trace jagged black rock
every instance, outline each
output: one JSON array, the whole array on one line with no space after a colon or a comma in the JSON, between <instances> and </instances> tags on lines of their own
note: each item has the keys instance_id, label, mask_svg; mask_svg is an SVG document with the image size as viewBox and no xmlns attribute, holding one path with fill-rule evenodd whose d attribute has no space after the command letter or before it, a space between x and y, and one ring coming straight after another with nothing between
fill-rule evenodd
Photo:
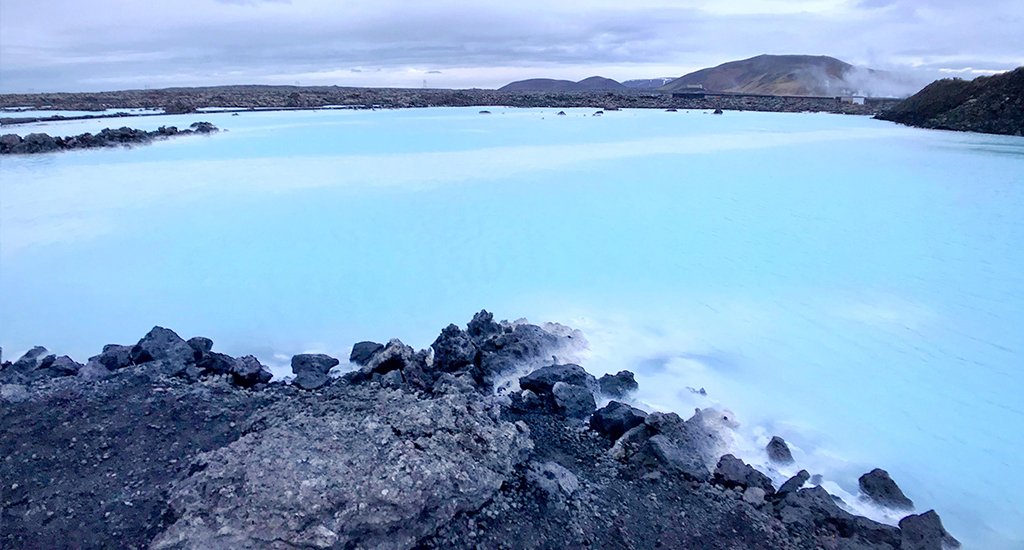
<instances>
[{"instance_id":1,"label":"jagged black rock","mask_svg":"<svg viewBox=\"0 0 1024 550\"><path fill-rule=\"evenodd\" d=\"M598 382L580 366L553 362L575 344L574 335L533 325L498 322L482 311L464 329L449 325L428 350L417 351L399 341L356 344L350 373L328 376L338 359L319 355L299 355L292 360L296 383L273 381L254 357L235 358L215 352L208 338L185 339L158 326L133 346L110 345L83 366L38 348L0 369L0 480L0 548L110 547L141 548L846 548L851 549L938 548L955 544L934 512L907 516L897 528L849 514L821 487L802 488L807 472L775 492L767 477L725 451L721 434L732 419L708 408L686 420L673 413L648 413L616 401L589 415L594 407L580 402L605 399Z\"/></svg>"}]
</instances>

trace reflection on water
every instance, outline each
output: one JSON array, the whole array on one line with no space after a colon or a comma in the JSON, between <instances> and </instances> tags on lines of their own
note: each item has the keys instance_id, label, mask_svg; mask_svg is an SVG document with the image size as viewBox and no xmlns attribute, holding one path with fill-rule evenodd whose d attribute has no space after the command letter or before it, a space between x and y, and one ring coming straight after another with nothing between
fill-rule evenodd
<instances>
[{"instance_id":1,"label":"reflection on water","mask_svg":"<svg viewBox=\"0 0 1024 550\"><path fill-rule=\"evenodd\" d=\"M1012 463L1023 447L1020 360L1024 344L1024 185L1024 139L908 129L860 117L750 113L706 114L622 111L591 118L589 109L553 117L554 111L493 108L486 118L472 109L218 114L139 118L132 126L187 125L201 117L229 131L214 136L181 138L144 147L0 159L0 342L9 353L37 344L83 359L108 342L133 342L155 324L213 338L218 349L236 354L257 352L262 360L281 367L292 353L314 350L345 356L352 341L399 336L415 346L428 346L440 328L485 306L503 317L558 321L584 330L592 346L583 361L593 371L637 370L642 401L657 408L727 405L741 421L736 450L755 463L767 438L777 433L793 443L801 466L825 475L832 491L856 493L856 476L874 466L886 467L916 502L938 509L951 532L985 547L1009 546L1024 524L1019 504L1024 478ZM94 121L60 123L65 134L99 130Z\"/></svg>"}]
</instances>

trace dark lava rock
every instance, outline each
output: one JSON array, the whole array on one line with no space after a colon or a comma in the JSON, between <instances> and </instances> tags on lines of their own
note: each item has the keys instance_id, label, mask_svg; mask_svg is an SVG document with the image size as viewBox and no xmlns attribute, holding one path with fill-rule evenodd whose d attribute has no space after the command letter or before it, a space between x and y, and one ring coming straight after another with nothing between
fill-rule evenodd
<instances>
[{"instance_id":1,"label":"dark lava rock","mask_svg":"<svg viewBox=\"0 0 1024 550\"><path fill-rule=\"evenodd\" d=\"M167 360L173 363L179 363L183 365L189 364L194 362L195 351L186 341L181 338L172 330L156 326L131 349L130 356L133 363L139 364L157 360Z\"/></svg>"},{"instance_id":2,"label":"dark lava rock","mask_svg":"<svg viewBox=\"0 0 1024 550\"><path fill-rule=\"evenodd\" d=\"M558 411L570 418L585 418L590 416L596 409L596 403L592 391L585 387L569 384L562 382L556 382L552 388L552 394Z\"/></svg>"},{"instance_id":3,"label":"dark lava rock","mask_svg":"<svg viewBox=\"0 0 1024 550\"><path fill-rule=\"evenodd\" d=\"M870 472L861 476L859 480L859 486L863 494L876 503L893 509L908 510L913 509L913 502L907 498L885 470L876 468Z\"/></svg>"},{"instance_id":4,"label":"dark lava rock","mask_svg":"<svg viewBox=\"0 0 1024 550\"><path fill-rule=\"evenodd\" d=\"M519 379L519 384L522 389L530 390L538 394L550 394L555 384L561 382L571 385L587 387L593 387L595 383L595 378L578 365L572 364L565 364L561 365L552 365L538 369Z\"/></svg>"},{"instance_id":5,"label":"dark lava rock","mask_svg":"<svg viewBox=\"0 0 1024 550\"><path fill-rule=\"evenodd\" d=\"M510 409L519 412L532 412L547 410L549 401L541 399L537 394L529 390L523 390L519 392L514 392L509 395L510 401Z\"/></svg>"},{"instance_id":6,"label":"dark lava rock","mask_svg":"<svg viewBox=\"0 0 1024 550\"><path fill-rule=\"evenodd\" d=\"M196 361L200 360L203 356L211 351L213 344L211 339L203 337L192 337L187 342L194 351Z\"/></svg>"},{"instance_id":7,"label":"dark lava rock","mask_svg":"<svg viewBox=\"0 0 1024 550\"><path fill-rule=\"evenodd\" d=\"M640 447L632 461L653 470L663 470L673 474L681 475L688 479L699 481L706 481L710 476L702 455L685 446L681 445L664 435L653 435Z\"/></svg>"},{"instance_id":8,"label":"dark lava rock","mask_svg":"<svg viewBox=\"0 0 1024 550\"><path fill-rule=\"evenodd\" d=\"M204 374L229 374L236 368L236 360L232 357L225 354L214 352L206 352L196 364L196 367Z\"/></svg>"},{"instance_id":9,"label":"dark lava rock","mask_svg":"<svg viewBox=\"0 0 1024 550\"><path fill-rule=\"evenodd\" d=\"M536 325L518 324L506 331L504 327L501 332L478 342L481 351L480 360L480 373L483 385L487 387L492 386L497 378L509 372L550 359L554 351L558 350L560 346L559 338Z\"/></svg>"},{"instance_id":10,"label":"dark lava rock","mask_svg":"<svg viewBox=\"0 0 1024 550\"><path fill-rule=\"evenodd\" d=\"M473 365L477 358L478 350L469 333L462 331L457 325L451 324L444 329L431 346L434 351L434 363L437 368L446 372L454 372L465 369Z\"/></svg>"},{"instance_id":11,"label":"dark lava rock","mask_svg":"<svg viewBox=\"0 0 1024 550\"><path fill-rule=\"evenodd\" d=\"M766 449L769 459L780 464L790 464L794 462L791 452L785 441L780 437L774 435L768 444L767 443Z\"/></svg>"},{"instance_id":12,"label":"dark lava rock","mask_svg":"<svg viewBox=\"0 0 1024 550\"><path fill-rule=\"evenodd\" d=\"M48 351L45 347L37 346L29 350L11 365L11 370L22 373L26 373L39 368L48 355Z\"/></svg>"},{"instance_id":13,"label":"dark lava rock","mask_svg":"<svg viewBox=\"0 0 1024 550\"><path fill-rule=\"evenodd\" d=\"M196 122L191 124L190 127L191 130L196 133L205 134L212 133L218 131L218 128L210 122L201 121L203 122Z\"/></svg>"},{"instance_id":14,"label":"dark lava rock","mask_svg":"<svg viewBox=\"0 0 1024 550\"><path fill-rule=\"evenodd\" d=\"M65 355L56 358L47 368L50 372L52 376L72 376L76 375L82 367L84 366Z\"/></svg>"},{"instance_id":15,"label":"dark lava rock","mask_svg":"<svg viewBox=\"0 0 1024 550\"><path fill-rule=\"evenodd\" d=\"M612 457L654 475L661 473L701 482L709 480L713 468L726 446L721 431L721 413L712 409L696 410L690 419L685 421L675 413L653 413L644 418L644 423L625 432L615 443L609 453Z\"/></svg>"},{"instance_id":16,"label":"dark lava rock","mask_svg":"<svg viewBox=\"0 0 1024 550\"><path fill-rule=\"evenodd\" d=\"M838 507L833 498L820 486L786 493L775 505L776 513L781 521L792 530L816 532L829 535L833 538L843 541L836 548L898 548L900 544L900 530L894 527L878 523L863 517L854 516Z\"/></svg>"},{"instance_id":17,"label":"dark lava rock","mask_svg":"<svg viewBox=\"0 0 1024 550\"><path fill-rule=\"evenodd\" d=\"M781 496L799 490L810 478L810 474L805 470L800 470L799 472L789 479L778 489L777 494Z\"/></svg>"},{"instance_id":18,"label":"dark lava rock","mask_svg":"<svg viewBox=\"0 0 1024 550\"><path fill-rule=\"evenodd\" d=\"M617 401L611 401L608 405L596 411L590 418L590 427L595 431L607 437L613 441L616 440L629 430L644 423L647 413L641 410Z\"/></svg>"},{"instance_id":19,"label":"dark lava rock","mask_svg":"<svg viewBox=\"0 0 1024 550\"><path fill-rule=\"evenodd\" d=\"M164 377L151 370L151 364L115 372L99 385L76 376L38 381L31 394L17 403L3 402L0 418L0 468L0 548L50 549L57 548L143 548L174 519L168 513L168 492L173 485L190 474L194 459L203 452L223 447L241 435L249 418L266 402L261 392L242 392L228 385L187 384L184 380Z\"/></svg>"},{"instance_id":20,"label":"dark lava rock","mask_svg":"<svg viewBox=\"0 0 1024 550\"><path fill-rule=\"evenodd\" d=\"M478 344L502 332L501 326L493 320L493 314L485 310L480 310L467 325L467 332Z\"/></svg>"},{"instance_id":21,"label":"dark lava rock","mask_svg":"<svg viewBox=\"0 0 1024 550\"><path fill-rule=\"evenodd\" d=\"M366 366L376 353L384 349L384 345L375 342L367 341L364 341L354 344L349 358L350 362L360 366Z\"/></svg>"},{"instance_id":22,"label":"dark lava rock","mask_svg":"<svg viewBox=\"0 0 1024 550\"><path fill-rule=\"evenodd\" d=\"M113 371L133 365L131 355L132 346L109 344L104 346L101 354L89 358L89 363L96 362L108 370Z\"/></svg>"},{"instance_id":23,"label":"dark lava rock","mask_svg":"<svg viewBox=\"0 0 1024 550\"><path fill-rule=\"evenodd\" d=\"M622 398L638 389L638 385L634 378L634 374L627 370L623 370L614 375L608 374L603 375L598 381L601 392L611 397Z\"/></svg>"},{"instance_id":24,"label":"dark lava rock","mask_svg":"<svg viewBox=\"0 0 1024 550\"><path fill-rule=\"evenodd\" d=\"M902 539L901 550L947 550L960 548L961 544L945 530L938 515L933 509L920 515L908 515L899 521Z\"/></svg>"},{"instance_id":25,"label":"dark lava rock","mask_svg":"<svg viewBox=\"0 0 1024 550\"><path fill-rule=\"evenodd\" d=\"M59 149L60 145L55 138L43 133L33 133L25 136L20 143L11 148L10 153L17 154L34 154L51 152Z\"/></svg>"},{"instance_id":26,"label":"dark lava rock","mask_svg":"<svg viewBox=\"0 0 1024 550\"><path fill-rule=\"evenodd\" d=\"M410 392L383 389L377 386L334 384L321 396L282 401L262 415L263 421L243 437L204 456L196 471L169 490L171 524L153 540L151 548L411 548L446 524L479 510L497 494L529 451L530 441L525 431L491 413L479 394L447 394L427 399Z\"/></svg>"},{"instance_id":27,"label":"dark lava rock","mask_svg":"<svg viewBox=\"0 0 1024 550\"><path fill-rule=\"evenodd\" d=\"M302 391L300 384L265 384L270 375L251 355L237 359L207 350L202 356L231 366L227 375L210 376L195 363L184 364L173 355L111 370L95 359L74 376L40 377L16 384L0 383L0 480L0 548L380 548L399 549L540 548L877 549L934 539L936 517L908 518L906 532L846 513L823 488L792 490L766 500L760 477L723 456L722 427L732 425L724 413L704 408L685 421L674 413L643 414L615 402L591 416L596 429L586 429L557 406L566 393L597 391L593 378L578 386L557 379L542 396L526 388L506 398L479 384L468 371L442 372L426 350L416 351L393 339L358 372L364 383L323 384L317 392ZM292 359L295 374L324 381L337 359L303 354ZM507 349L494 343L517 330L505 322L491 333L485 321L480 332L467 331L475 345L499 356ZM22 364L51 370L67 362L40 350ZM176 349L180 342L161 332L146 340L145 350ZM514 337L506 359L524 352ZM728 490L707 481L717 461L716 483L735 486ZM102 383L90 383L89 368L104 376ZM519 370L536 366L531 352Z\"/></svg>"},{"instance_id":28,"label":"dark lava rock","mask_svg":"<svg viewBox=\"0 0 1024 550\"><path fill-rule=\"evenodd\" d=\"M337 359L323 354L301 354L293 356L291 363L292 370L296 377L291 384L305 390L313 390L323 387L329 380L328 371L341 362Z\"/></svg>"},{"instance_id":29,"label":"dark lava rock","mask_svg":"<svg viewBox=\"0 0 1024 550\"><path fill-rule=\"evenodd\" d=\"M912 96L878 114L877 118L919 127L1013 135L1019 136L1024 135L1024 66L1005 73L968 80L958 79L941 79L930 84Z\"/></svg>"},{"instance_id":30,"label":"dark lava rock","mask_svg":"<svg viewBox=\"0 0 1024 550\"><path fill-rule=\"evenodd\" d=\"M242 387L252 387L258 384L267 384L272 378L272 373L261 364L255 356L247 355L236 359L230 373L235 384Z\"/></svg>"},{"instance_id":31,"label":"dark lava rock","mask_svg":"<svg viewBox=\"0 0 1024 550\"><path fill-rule=\"evenodd\" d=\"M775 492L770 478L753 468L731 454L725 454L719 461L713 475L713 482L728 488L741 488L754 487L763 489L769 495Z\"/></svg>"},{"instance_id":32,"label":"dark lava rock","mask_svg":"<svg viewBox=\"0 0 1024 550\"><path fill-rule=\"evenodd\" d=\"M105 128L96 134L84 133L76 136L60 137L52 137L44 133L29 134L23 138L11 133L0 138L0 154L29 154L48 153L53 151L115 146L126 146L149 143L158 138L165 138L178 135L197 134L209 134L219 130L209 122L198 122L192 124L188 130L180 131L175 127L161 127L157 130L149 132L143 130L124 127L116 129Z\"/></svg>"},{"instance_id":33,"label":"dark lava rock","mask_svg":"<svg viewBox=\"0 0 1024 550\"><path fill-rule=\"evenodd\" d=\"M9 153L23 141L20 136L16 134L5 134L0 137L0 153Z\"/></svg>"}]
</instances>

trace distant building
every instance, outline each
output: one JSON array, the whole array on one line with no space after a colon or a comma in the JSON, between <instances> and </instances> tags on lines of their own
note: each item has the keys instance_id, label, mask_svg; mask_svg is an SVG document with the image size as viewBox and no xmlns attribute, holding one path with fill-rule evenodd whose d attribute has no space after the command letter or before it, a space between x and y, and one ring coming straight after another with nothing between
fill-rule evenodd
<instances>
[{"instance_id":1,"label":"distant building","mask_svg":"<svg viewBox=\"0 0 1024 550\"><path fill-rule=\"evenodd\" d=\"M845 103L859 105L865 105L865 96L842 96L839 98L841 103Z\"/></svg>"}]
</instances>

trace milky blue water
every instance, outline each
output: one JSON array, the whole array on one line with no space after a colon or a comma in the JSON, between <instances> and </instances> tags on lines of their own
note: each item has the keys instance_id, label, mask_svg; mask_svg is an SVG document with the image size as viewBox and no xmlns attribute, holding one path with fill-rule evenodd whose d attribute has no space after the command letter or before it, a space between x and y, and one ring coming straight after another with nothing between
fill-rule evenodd
<instances>
[{"instance_id":1,"label":"milky blue water","mask_svg":"<svg viewBox=\"0 0 1024 550\"><path fill-rule=\"evenodd\" d=\"M876 518L899 519L858 503L856 477L876 465L887 469L922 511L935 507L953 533L975 548L1024 547L1024 474L1019 468L1024 432L1024 139L909 129L862 117L804 114L621 111L594 118L591 110L524 110L493 108L488 116L471 109L249 113L119 119L112 124L144 128L209 120L229 131L214 136L181 138L135 149L111 149L0 159L0 341L8 358L36 343L83 360L109 342L132 343L155 324L214 339L216 349L233 354L254 353L282 373L291 354L315 350L345 356L353 341L396 337L425 348L447 322L463 323L485 306L503 318L559 322L584 330L591 346L577 358L593 371L637 371L641 402L652 408L728 407L740 421L733 444L743 457L766 468L762 447L774 433L792 442L799 466L824 475L827 488ZM99 130L107 121L49 123L18 130L67 135ZM793 469L771 471L780 480Z\"/></svg>"}]
</instances>

